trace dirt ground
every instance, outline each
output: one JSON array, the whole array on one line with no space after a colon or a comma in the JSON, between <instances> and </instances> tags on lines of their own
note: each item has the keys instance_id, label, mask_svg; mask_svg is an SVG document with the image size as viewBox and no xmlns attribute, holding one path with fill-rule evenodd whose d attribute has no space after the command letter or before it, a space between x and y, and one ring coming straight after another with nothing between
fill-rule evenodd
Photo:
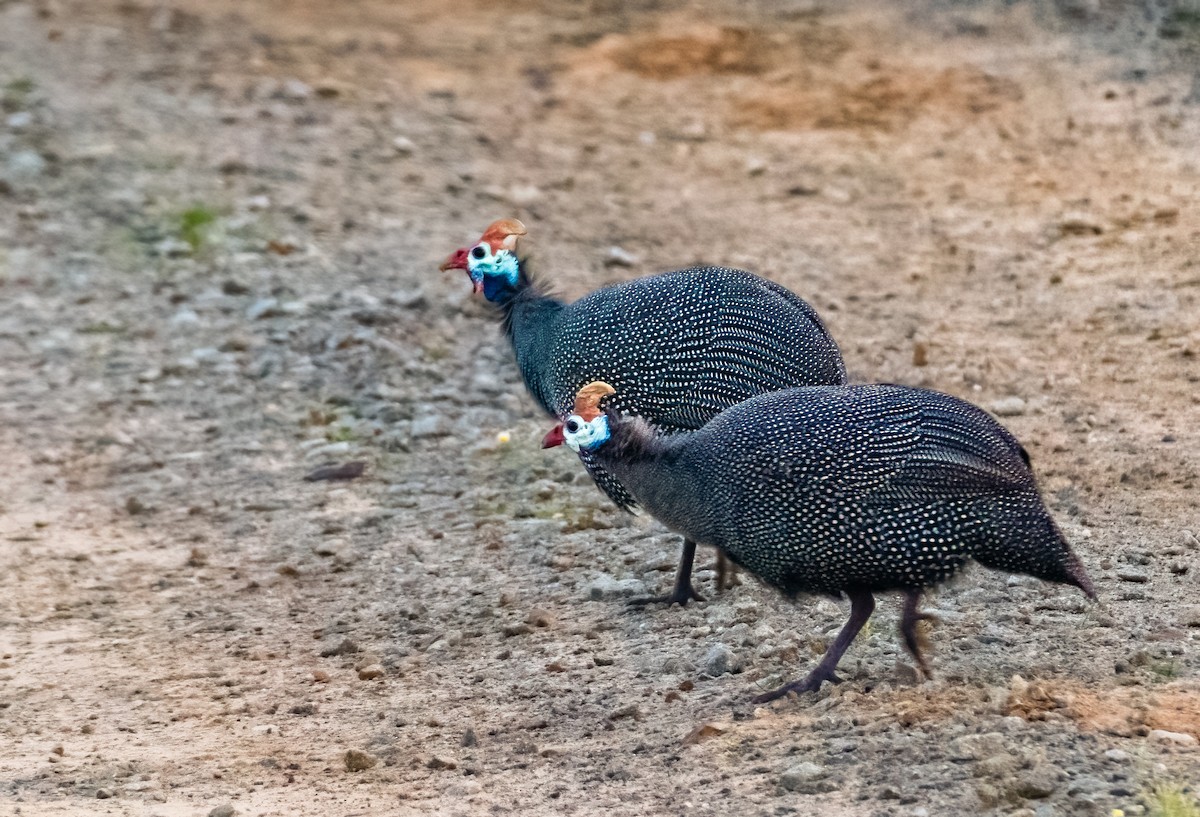
<instances>
[{"instance_id":1,"label":"dirt ground","mask_svg":"<svg viewBox=\"0 0 1200 817\"><path fill-rule=\"evenodd\" d=\"M719 814L896 816L1165 814L1200 788L1200 15L1194 4L1097 2L741 3L371 0L0 0L0 694L0 813L27 815ZM894 632L899 605L888 598L843 661L843 685L755 709L752 694L807 670L846 617L847 605L815 597L790 604L751 579L717 596L708 552L698 582L710 600L683 608L627 609L626 597L669 586L679 540L608 505L569 451L538 448L547 423L524 392L490 309L436 263L500 216L525 220L541 275L570 298L607 283L703 261L747 268L786 284L816 305L840 343L853 379L932 386L992 408L1028 447L1049 505L1096 580L1098 605L1068 589L973 568L931 597L934 680L919 684ZM367 474L349 482L304 482L316 466L362 460Z\"/></svg>"}]
</instances>

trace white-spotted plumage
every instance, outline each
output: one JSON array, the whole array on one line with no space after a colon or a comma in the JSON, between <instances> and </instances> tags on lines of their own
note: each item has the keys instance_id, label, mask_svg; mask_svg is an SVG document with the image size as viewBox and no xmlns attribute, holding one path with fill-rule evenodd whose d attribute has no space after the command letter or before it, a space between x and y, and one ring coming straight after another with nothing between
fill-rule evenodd
<instances>
[{"instance_id":1,"label":"white-spotted plumage","mask_svg":"<svg viewBox=\"0 0 1200 817\"><path fill-rule=\"evenodd\" d=\"M949 395L896 385L794 388L756 396L724 411L698 430L663 436L638 419L605 408L608 436L596 434L589 453L624 485L647 512L692 541L717 547L737 563L790 596L804 591L851 596L852 617L819 666L808 677L762 696L760 701L815 688L831 679L838 660L873 608L872 593L899 589L908 595L900 627L906 646L926 671L916 632L920 591L948 579L971 558L989 567L1074 585L1095 597L1088 575L1045 508L1024 452L1013 436L981 409Z\"/></svg>"}]
</instances>

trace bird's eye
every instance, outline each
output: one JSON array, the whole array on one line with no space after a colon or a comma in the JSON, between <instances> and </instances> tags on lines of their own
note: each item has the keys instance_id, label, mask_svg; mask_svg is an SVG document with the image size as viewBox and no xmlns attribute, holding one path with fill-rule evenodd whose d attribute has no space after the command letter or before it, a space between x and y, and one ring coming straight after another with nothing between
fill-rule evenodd
<instances>
[{"instance_id":1,"label":"bird's eye","mask_svg":"<svg viewBox=\"0 0 1200 817\"><path fill-rule=\"evenodd\" d=\"M476 259L483 259L486 255L486 250L482 245L478 245L471 250L471 256Z\"/></svg>"},{"instance_id":2,"label":"bird's eye","mask_svg":"<svg viewBox=\"0 0 1200 817\"><path fill-rule=\"evenodd\" d=\"M564 426L565 430L569 433L574 434L578 432L580 428L580 423L573 419L567 421Z\"/></svg>"}]
</instances>

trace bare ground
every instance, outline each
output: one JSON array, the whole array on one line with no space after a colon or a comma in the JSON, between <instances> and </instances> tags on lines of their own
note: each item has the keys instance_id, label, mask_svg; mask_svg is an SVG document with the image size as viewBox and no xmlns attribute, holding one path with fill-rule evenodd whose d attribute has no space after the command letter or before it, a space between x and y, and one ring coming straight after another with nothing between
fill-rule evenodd
<instances>
[{"instance_id":1,"label":"bare ground","mask_svg":"<svg viewBox=\"0 0 1200 817\"><path fill-rule=\"evenodd\" d=\"M1191 7L1101 3L857 4L467 3L0 0L0 507L0 812L28 815L204 815L229 804L236 814L771 814L891 815L1156 813L1155 787L1197 785L1200 729L1200 362L1200 18ZM609 507L568 452L537 449L546 424L525 395L489 312L435 264L501 215L529 224L540 270L564 294L701 260L767 273L812 301L840 341L853 377L937 387L995 409L1029 448L1049 503L1097 581L1099 605L1061 588L974 569L932 597L935 680L919 684L895 638L896 603L888 600L843 662L844 685L755 710L754 691L805 671L846 616L828 599L788 604L752 581L689 608L626 610L623 596L668 584L678 540ZM316 465L364 459L367 476L343 483L302 481ZM347 770L347 750L366 752L364 771Z\"/></svg>"}]
</instances>

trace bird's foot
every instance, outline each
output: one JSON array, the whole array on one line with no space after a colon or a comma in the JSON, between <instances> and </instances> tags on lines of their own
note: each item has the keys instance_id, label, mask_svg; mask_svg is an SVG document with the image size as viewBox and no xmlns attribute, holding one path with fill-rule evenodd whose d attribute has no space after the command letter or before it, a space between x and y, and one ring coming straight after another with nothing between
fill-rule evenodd
<instances>
[{"instance_id":1,"label":"bird's foot","mask_svg":"<svg viewBox=\"0 0 1200 817\"><path fill-rule=\"evenodd\" d=\"M660 603L670 605L677 604L681 606L686 606L690 600L706 601L690 584L685 589L677 588L670 594L659 596L634 598L626 602L628 606L638 607Z\"/></svg>"},{"instance_id":2,"label":"bird's foot","mask_svg":"<svg viewBox=\"0 0 1200 817\"><path fill-rule=\"evenodd\" d=\"M826 671L819 667L804 678L784 685L772 691L758 695L752 699L753 703L760 704L770 702L786 696L791 693L798 695L818 690L822 682L841 683L841 679L831 670Z\"/></svg>"}]
</instances>

